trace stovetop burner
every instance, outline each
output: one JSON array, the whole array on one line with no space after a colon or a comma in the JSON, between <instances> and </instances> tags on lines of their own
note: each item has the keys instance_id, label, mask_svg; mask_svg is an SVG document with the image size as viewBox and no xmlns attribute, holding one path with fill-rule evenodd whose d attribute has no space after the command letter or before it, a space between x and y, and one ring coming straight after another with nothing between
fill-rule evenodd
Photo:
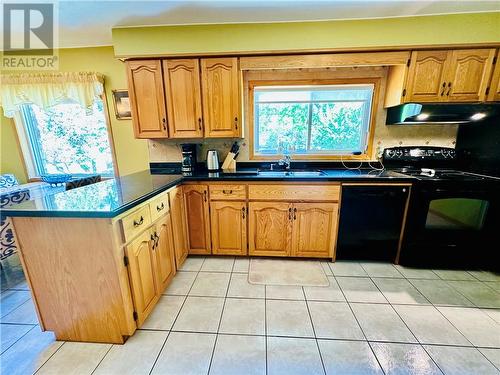
<instances>
[{"instance_id":1,"label":"stovetop burner","mask_svg":"<svg viewBox=\"0 0 500 375\"><path fill-rule=\"evenodd\" d=\"M440 169L426 169L402 168L397 170L400 173L414 177L420 180L448 181L476 181L493 180L497 178L456 170Z\"/></svg>"}]
</instances>

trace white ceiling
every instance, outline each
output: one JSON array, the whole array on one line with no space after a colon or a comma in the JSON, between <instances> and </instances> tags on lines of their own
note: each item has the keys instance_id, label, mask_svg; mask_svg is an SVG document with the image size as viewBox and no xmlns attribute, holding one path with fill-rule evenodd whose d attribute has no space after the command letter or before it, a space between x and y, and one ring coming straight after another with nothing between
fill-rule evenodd
<instances>
[{"instance_id":1,"label":"white ceiling","mask_svg":"<svg viewBox=\"0 0 500 375\"><path fill-rule=\"evenodd\" d=\"M291 0L287 1L267 0L233 0L215 1L205 0L193 1L189 0L179 1L88 1L67 0L59 2L59 41L60 47L98 46L111 44L111 28L119 26L231 23L350 19L376 18L421 15L491 11L500 9L500 0L488 1L429 1L425 0L415 1L401 1L353 0L349 1L331 0Z\"/></svg>"}]
</instances>

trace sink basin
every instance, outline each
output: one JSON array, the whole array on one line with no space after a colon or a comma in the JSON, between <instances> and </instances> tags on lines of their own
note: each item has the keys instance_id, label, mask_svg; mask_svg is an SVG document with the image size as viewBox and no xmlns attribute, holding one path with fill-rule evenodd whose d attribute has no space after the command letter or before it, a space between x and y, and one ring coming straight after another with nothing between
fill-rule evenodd
<instances>
[{"instance_id":1,"label":"sink basin","mask_svg":"<svg viewBox=\"0 0 500 375\"><path fill-rule=\"evenodd\" d=\"M323 176L325 172L319 171L275 171L267 170L265 171L259 171L259 175L261 176L272 177L303 177L307 178L308 177L314 177Z\"/></svg>"}]
</instances>

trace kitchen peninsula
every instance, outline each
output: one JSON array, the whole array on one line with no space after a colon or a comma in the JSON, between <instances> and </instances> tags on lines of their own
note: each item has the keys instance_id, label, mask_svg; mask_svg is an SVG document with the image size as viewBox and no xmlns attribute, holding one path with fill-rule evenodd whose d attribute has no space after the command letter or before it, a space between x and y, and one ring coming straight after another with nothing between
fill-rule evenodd
<instances>
[{"instance_id":1,"label":"kitchen peninsula","mask_svg":"<svg viewBox=\"0 0 500 375\"><path fill-rule=\"evenodd\" d=\"M411 186L412 178L391 171L365 171L325 170L322 175L315 177L269 177L257 174L209 177L203 173L193 176L151 174L145 171L23 203L3 212L12 217L20 250L20 255L42 328L53 331L59 340L116 343L123 343L145 320L188 253L319 257L333 259L338 225L338 216L342 184L367 183ZM265 239L267 226L272 227L274 235ZM291 242L287 236L293 236L298 247L289 248ZM309 229L304 231L298 223L303 223ZM236 229L220 231L230 225Z\"/></svg>"}]
</instances>

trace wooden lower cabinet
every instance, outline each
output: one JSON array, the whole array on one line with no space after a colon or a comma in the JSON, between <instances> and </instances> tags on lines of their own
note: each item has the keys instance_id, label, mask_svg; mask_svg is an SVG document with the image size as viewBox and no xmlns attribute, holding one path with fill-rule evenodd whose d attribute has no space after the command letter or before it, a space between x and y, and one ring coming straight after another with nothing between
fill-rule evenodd
<instances>
[{"instance_id":1,"label":"wooden lower cabinet","mask_svg":"<svg viewBox=\"0 0 500 375\"><path fill-rule=\"evenodd\" d=\"M247 210L245 202L225 201L210 202L211 231L212 249L213 254L230 255L247 255Z\"/></svg>"},{"instance_id":2,"label":"wooden lower cabinet","mask_svg":"<svg viewBox=\"0 0 500 375\"><path fill-rule=\"evenodd\" d=\"M171 214L169 213L157 222L154 228L153 236L155 240L155 246L154 250L156 257L156 268L155 272L159 287L157 291L161 294L174 276L176 272L174 250Z\"/></svg>"},{"instance_id":3,"label":"wooden lower cabinet","mask_svg":"<svg viewBox=\"0 0 500 375\"><path fill-rule=\"evenodd\" d=\"M128 266L129 276L134 304L137 315L137 325L140 327L154 307L160 295L158 281L156 276L157 258L153 248L154 242L154 237L151 230L146 230L126 247L126 254L128 261Z\"/></svg>"},{"instance_id":4,"label":"wooden lower cabinet","mask_svg":"<svg viewBox=\"0 0 500 375\"><path fill-rule=\"evenodd\" d=\"M210 233L210 224L208 198L208 185L184 185L183 188L185 207L187 230L187 234L188 250L189 254L211 254Z\"/></svg>"},{"instance_id":5,"label":"wooden lower cabinet","mask_svg":"<svg viewBox=\"0 0 500 375\"><path fill-rule=\"evenodd\" d=\"M179 269L185 260L188 254L188 247L186 235L186 228L184 212L185 208L183 195L181 186L172 189L169 193L170 205L172 223L174 246L176 264L176 268Z\"/></svg>"},{"instance_id":6,"label":"wooden lower cabinet","mask_svg":"<svg viewBox=\"0 0 500 375\"><path fill-rule=\"evenodd\" d=\"M292 250L292 256L303 257L333 257L334 249L337 233L338 203L293 203L293 210Z\"/></svg>"},{"instance_id":7,"label":"wooden lower cabinet","mask_svg":"<svg viewBox=\"0 0 500 375\"><path fill-rule=\"evenodd\" d=\"M248 240L249 250L249 255L268 256L291 256L291 214L292 206L290 203L270 202L250 202L248 215L249 225L249 236Z\"/></svg>"}]
</instances>

